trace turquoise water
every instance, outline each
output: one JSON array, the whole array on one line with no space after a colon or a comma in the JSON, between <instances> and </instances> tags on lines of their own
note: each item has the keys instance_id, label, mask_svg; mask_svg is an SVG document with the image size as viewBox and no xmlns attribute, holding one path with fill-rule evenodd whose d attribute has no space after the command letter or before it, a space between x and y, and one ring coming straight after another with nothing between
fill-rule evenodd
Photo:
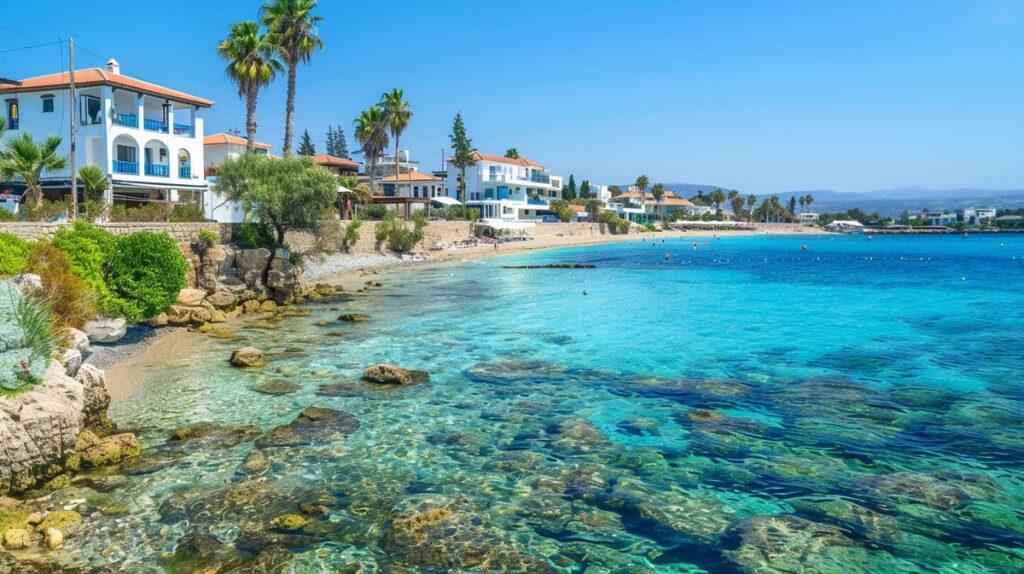
<instances>
[{"instance_id":1,"label":"turquoise water","mask_svg":"<svg viewBox=\"0 0 1024 574\"><path fill-rule=\"evenodd\" d=\"M124 505L129 514L86 518L91 535L68 541L77 565L115 564L128 571L187 571L199 564L219 564L222 571L277 563L280 572L391 572L508 570L546 572L1024 572L1024 409L1022 405L1024 338L1024 236L919 237L799 236L650 241L512 255L469 264L383 276L381 288L309 307L310 316L287 318L277 330L238 328L239 340L205 339L193 353L146 375L142 391L114 405L111 417L140 434L148 450L141 461L124 469L127 479L92 477L58 496L87 498L89 506ZM349 413L336 436L316 435L304 444L263 448L270 469L242 470L258 433L288 423L311 404ZM382 361L431 372L430 382L399 388L372 388L357 381L363 368ZM244 343L274 354L267 368L243 371L228 367L226 357ZM212 422L202 439L168 441L172 429ZM505 269L504 264L593 263L596 269ZM270 526L271 519L291 512L310 520L300 531ZM297 391L279 396L253 390L274 380L295 383ZM373 321L351 324L335 320L343 312L367 313Z\"/></svg>"}]
</instances>

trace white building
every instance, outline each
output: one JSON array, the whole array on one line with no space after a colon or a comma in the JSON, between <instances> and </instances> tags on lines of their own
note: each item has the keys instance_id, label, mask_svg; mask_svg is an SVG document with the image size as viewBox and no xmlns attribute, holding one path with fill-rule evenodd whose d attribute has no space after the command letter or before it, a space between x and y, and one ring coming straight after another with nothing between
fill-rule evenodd
<instances>
[{"instance_id":1,"label":"white building","mask_svg":"<svg viewBox=\"0 0 1024 574\"><path fill-rule=\"evenodd\" d=\"M468 207L480 209L480 219L491 220L529 222L541 221L545 216L551 217L549 202L561 198L563 177L553 175L541 164L525 158L510 158L477 152L473 152L477 163L466 170L466 193L465 202ZM461 201L458 190L460 171L449 162L447 170L447 196Z\"/></svg>"},{"instance_id":2,"label":"white building","mask_svg":"<svg viewBox=\"0 0 1024 574\"><path fill-rule=\"evenodd\" d=\"M640 193L631 187L629 192L621 194L609 200L609 208L615 210L620 217L636 223L644 223L670 216L677 210L689 216L711 213L715 210L708 206L699 206L684 198L680 198L673 191L665 191L660 200L656 201L654 195L650 192L646 192L643 204L641 206Z\"/></svg>"},{"instance_id":3,"label":"white building","mask_svg":"<svg viewBox=\"0 0 1024 574\"><path fill-rule=\"evenodd\" d=\"M996 208L970 208L963 211L963 219L967 225L976 226L994 223L996 216Z\"/></svg>"},{"instance_id":4,"label":"white building","mask_svg":"<svg viewBox=\"0 0 1024 574\"><path fill-rule=\"evenodd\" d=\"M812 212L802 212L797 214L798 219L799 223L804 224L812 224L817 222L819 218L819 214Z\"/></svg>"},{"instance_id":5,"label":"white building","mask_svg":"<svg viewBox=\"0 0 1024 574\"><path fill-rule=\"evenodd\" d=\"M432 198L446 195L442 180L430 174L417 172L403 173L398 179L393 175L385 177L380 180L381 188L385 197L421 198Z\"/></svg>"},{"instance_id":6,"label":"white building","mask_svg":"<svg viewBox=\"0 0 1024 574\"><path fill-rule=\"evenodd\" d=\"M200 201L207 187L204 175L203 121L198 112L213 105L211 101L120 74L120 65L112 58L105 68L75 70L75 99L77 143L76 161L78 169L89 164L98 166L108 175L112 184L106 195L107 202L142 203L152 201ZM62 136L61 153L70 155L69 120L69 73L64 72L0 84L2 112L7 121L8 137L28 132L39 142L52 133ZM52 199L69 195L71 175L69 168L44 174L44 194Z\"/></svg>"},{"instance_id":7,"label":"white building","mask_svg":"<svg viewBox=\"0 0 1024 574\"><path fill-rule=\"evenodd\" d=\"M944 213L933 214L929 214L927 218L932 226L947 226L955 224L959 218L955 212L942 212Z\"/></svg>"},{"instance_id":8,"label":"white building","mask_svg":"<svg viewBox=\"0 0 1024 574\"><path fill-rule=\"evenodd\" d=\"M204 211L206 219L212 220L223 223L244 223L244 211L240 203L228 200L216 191L217 171L220 165L228 159L234 159L245 153L247 148L247 139L226 133L217 133L205 137L203 143L205 162L205 175L210 186L210 192L204 204ZM269 155L273 147L265 143L254 142L254 153Z\"/></svg>"},{"instance_id":9,"label":"white building","mask_svg":"<svg viewBox=\"0 0 1024 574\"><path fill-rule=\"evenodd\" d=\"M374 180L380 182L384 177L394 176L396 171L395 154L385 154L378 156L376 163L371 173L366 174L372 176ZM401 174L419 172L419 162L411 160L409 150L398 150L398 168Z\"/></svg>"}]
</instances>

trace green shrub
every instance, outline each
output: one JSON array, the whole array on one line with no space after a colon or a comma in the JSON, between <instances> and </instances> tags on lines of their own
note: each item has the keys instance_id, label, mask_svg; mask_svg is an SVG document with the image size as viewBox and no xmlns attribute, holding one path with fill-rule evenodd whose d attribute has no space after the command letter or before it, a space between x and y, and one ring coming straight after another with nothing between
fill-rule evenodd
<instances>
[{"instance_id":1,"label":"green shrub","mask_svg":"<svg viewBox=\"0 0 1024 574\"><path fill-rule=\"evenodd\" d=\"M45 200L41 206L35 207L33 202L22 203L19 218L26 221L38 221L43 222L56 220L66 215L70 212L71 204L70 199L57 201Z\"/></svg>"},{"instance_id":2,"label":"green shrub","mask_svg":"<svg viewBox=\"0 0 1024 574\"><path fill-rule=\"evenodd\" d=\"M387 206L380 204L372 204L361 207L359 210L363 218L374 220L383 220L387 217L388 213L393 213Z\"/></svg>"},{"instance_id":3,"label":"green shrub","mask_svg":"<svg viewBox=\"0 0 1024 574\"><path fill-rule=\"evenodd\" d=\"M29 243L12 234L4 232L0 232L0 278L13 276L21 273L26 264L28 251L30 247Z\"/></svg>"},{"instance_id":4,"label":"green shrub","mask_svg":"<svg viewBox=\"0 0 1024 574\"><path fill-rule=\"evenodd\" d=\"M0 392L16 391L38 383L48 367L55 344L51 322L49 306L38 300L23 295L20 290L8 281L0 281Z\"/></svg>"},{"instance_id":5,"label":"green shrub","mask_svg":"<svg viewBox=\"0 0 1024 574\"><path fill-rule=\"evenodd\" d=\"M170 215L171 222L201 222L205 221L205 215L201 206L193 203L176 203L173 208Z\"/></svg>"},{"instance_id":6,"label":"green shrub","mask_svg":"<svg viewBox=\"0 0 1024 574\"><path fill-rule=\"evenodd\" d=\"M38 243L29 250L26 271L37 275L41 278L42 290L40 296L50 305L54 329L60 331L67 327L81 328L96 315L96 296L81 277L74 274L70 257L66 252L48 243Z\"/></svg>"},{"instance_id":7,"label":"green shrub","mask_svg":"<svg viewBox=\"0 0 1024 574\"><path fill-rule=\"evenodd\" d=\"M398 218L394 212L389 211L383 220L377 224L375 231L375 238L378 250L385 242L391 251L402 253L410 251L423 240L423 231L427 224L426 216L423 211L416 212L412 218L412 228Z\"/></svg>"},{"instance_id":8,"label":"green shrub","mask_svg":"<svg viewBox=\"0 0 1024 574\"><path fill-rule=\"evenodd\" d=\"M164 222L170 219L172 206L170 204L159 202L149 203L136 207L128 208L123 205L115 205L111 207L110 218L111 222Z\"/></svg>"},{"instance_id":9,"label":"green shrub","mask_svg":"<svg viewBox=\"0 0 1024 574\"><path fill-rule=\"evenodd\" d=\"M98 308L105 313L116 316L120 315L124 305L108 286L106 277L107 268L117 249L117 238L106 230L79 220L71 227L65 227L56 232L51 244L67 253L71 260L71 270L86 283L95 296Z\"/></svg>"},{"instance_id":10,"label":"green shrub","mask_svg":"<svg viewBox=\"0 0 1024 574\"><path fill-rule=\"evenodd\" d=\"M301 267L303 266L304 260L303 256L299 252L289 251L289 263L294 266Z\"/></svg>"},{"instance_id":11,"label":"green shrub","mask_svg":"<svg viewBox=\"0 0 1024 574\"><path fill-rule=\"evenodd\" d=\"M362 221L358 219L354 219L347 224L342 242L342 246L347 253L359 240L359 230L362 224Z\"/></svg>"},{"instance_id":12,"label":"green shrub","mask_svg":"<svg viewBox=\"0 0 1024 574\"><path fill-rule=\"evenodd\" d=\"M237 225L232 235L234 243L242 248L249 249L275 246L276 239L272 229L268 226L252 222L247 222Z\"/></svg>"},{"instance_id":13,"label":"green shrub","mask_svg":"<svg viewBox=\"0 0 1024 574\"><path fill-rule=\"evenodd\" d=\"M15 221L17 218L13 213L8 210L4 208L0 208L0 222Z\"/></svg>"},{"instance_id":14,"label":"green shrub","mask_svg":"<svg viewBox=\"0 0 1024 574\"><path fill-rule=\"evenodd\" d=\"M133 321L151 318L167 310L176 299L181 289L187 286L185 276L188 270L188 263L170 235L142 231L121 237L117 242L117 249L109 264L107 282L112 293L120 300L121 306L118 313Z\"/></svg>"}]
</instances>

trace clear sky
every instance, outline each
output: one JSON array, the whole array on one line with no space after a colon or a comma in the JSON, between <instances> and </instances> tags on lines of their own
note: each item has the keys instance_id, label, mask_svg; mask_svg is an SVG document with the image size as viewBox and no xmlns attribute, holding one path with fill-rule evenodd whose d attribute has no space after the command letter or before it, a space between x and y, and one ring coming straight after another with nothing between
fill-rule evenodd
<instances>
[{"instance_id":1,"label":"clear sky","mask_svg":"<svg viewBox=\"0 0 1024 574\"><path fill-rule=\"evenodd\" d=\"M1016 0L618 1L521 0L517 2L443 1L348 2L321 0L321 34L327 47L298 71L297 130L309 129L321 150L328 123L343 125L353 150L352 120L391 87L403 88L415 114L401 144L428 169L437 169L455 112L462 111L476 148L500 155L509 146L561 173L608 184L629 182L643 172L653 181L715 184L754 193L823 188L854 192L902 186L1024 188L1024 1ZM53 72L66 63L55 46L7 52L3 50L74 36L81 46L76 67L101 66L109 56L119 59L123 72L217 101L206 114L207 133L244 127L244 108L214 51L232 21L256 18L258 0L179 0L172 2L5 1L0 26L0 77L25 77ZM258 111L259 139L281 147L286 86L283 76L261 95Z\"/></svg>"}]
</instances>

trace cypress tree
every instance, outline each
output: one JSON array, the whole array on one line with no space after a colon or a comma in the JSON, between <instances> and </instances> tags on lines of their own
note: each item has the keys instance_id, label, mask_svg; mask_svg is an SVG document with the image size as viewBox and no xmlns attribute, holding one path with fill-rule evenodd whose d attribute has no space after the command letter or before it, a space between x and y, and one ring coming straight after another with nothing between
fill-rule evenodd
<instances>
[{"instance_id":1,"label":"cypress tree","mask_svg":"<svg viewBox=\"0 0 1024 574\"><path fill-rule=\"evenodd\" d=\"M301 142L297 153L301 155L312 156L316 154L315 147L307 130L304 130L301 138Z\"/></svg>"}]
</instances>

